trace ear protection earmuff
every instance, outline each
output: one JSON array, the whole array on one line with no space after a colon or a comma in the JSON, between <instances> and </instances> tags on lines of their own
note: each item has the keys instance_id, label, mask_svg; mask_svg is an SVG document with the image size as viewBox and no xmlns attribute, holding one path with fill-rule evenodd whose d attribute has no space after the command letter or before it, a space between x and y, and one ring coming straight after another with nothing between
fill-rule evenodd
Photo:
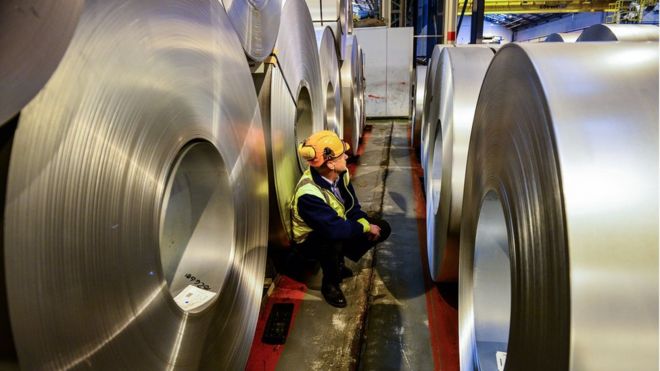
<instances>
[{"instance_id":1,"label":"ear protection earmuff","mask_svg":"<svg viewBox=\"0 0 660 371\"><path fill-rule=\"evenodd\" d=\"M313 146L306 145L306 141L303 141L298 147L298 154L304 159L308 161L312 161L316 156L316 152Z\"/></svg>"}]
</instances>

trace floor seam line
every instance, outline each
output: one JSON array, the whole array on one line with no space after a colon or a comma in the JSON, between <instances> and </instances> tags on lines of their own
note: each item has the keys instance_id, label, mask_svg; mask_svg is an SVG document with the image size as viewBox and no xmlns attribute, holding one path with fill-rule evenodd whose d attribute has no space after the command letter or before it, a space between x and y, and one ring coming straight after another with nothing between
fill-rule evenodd
<instances>
[{"instance_id":1,"label":"floor seam line","mask_svg":"<svg viewBox=\"0 0 660 371\"><path fill-rule=\"evenodd\" d=\"M355 359L356 359L353 370L359 369L365 341L369 319L368 320L368 315L373 297L372 292L374 285L375 274L374 272L377 261L377 257L375 249L372 254L371 270L368 282L367 291L367 297L366 304L363 315L363 326L361 327L359 337L360 341ZM389 174L389 166L394 124L394 120L391 120L390 123L388 143L385 146L385 158L381 161L380 166L384 168L382 179L382 184L379 208L377 214L380 219L383 215L383 208L386 185L387 178Z\"/></svg>"}]
</instances>

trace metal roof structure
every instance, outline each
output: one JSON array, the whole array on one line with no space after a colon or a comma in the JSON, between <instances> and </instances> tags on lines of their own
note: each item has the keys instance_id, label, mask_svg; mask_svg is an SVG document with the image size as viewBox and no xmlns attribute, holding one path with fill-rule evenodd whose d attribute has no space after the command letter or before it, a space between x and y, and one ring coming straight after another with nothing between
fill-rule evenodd
<instances>
[{"instance_id":1,"label":"metal roof structure","mask_svg":"<svg viewBox=\"0 0 660 371\"><path fill-rule=\"evenodd\" d=\"M565 16L571 15L569 13L534 13L530 14L486 14L485 19L492 23L503 26L513 31L516 31L541 24L557 20Z\"/></svg>"}]
</instances>

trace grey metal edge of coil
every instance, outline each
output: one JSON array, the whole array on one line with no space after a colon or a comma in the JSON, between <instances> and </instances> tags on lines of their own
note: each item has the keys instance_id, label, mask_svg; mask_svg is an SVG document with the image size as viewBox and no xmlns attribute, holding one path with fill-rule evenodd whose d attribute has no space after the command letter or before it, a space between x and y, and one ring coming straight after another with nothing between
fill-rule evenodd
<instances>
[{"instance_id":1,"label":"grey metal edge of coil","mask_svg":"<svg viewBox=\"0 0 660 371\"><path fill-rule=\"evenodd\" d=\"M12 149L5 210L5 250L8 297L12 327L21 369L56 369L77 367L87 369L122 368L145 369L186 368L241 369L245 364L256 325L262 292L268 219L268 201L264 137L256 97L244 52L220 3L210 0L197 7L181 1L99 1L87 0L70 47L47 85L21 114ZM222 160L211 167L223 175L230 192L220 194L223 220L228 233L220 237L234 246L230 254L227 245L208 253L225 253L230 258L227 273L208 307L198 313L184 312L174 301L165 279L159 250L162 220L168 177L181 149L202 144ZM213 271L216 260L205 258L195 264Z\"/></svg>"},{"instance_id":2,"label":"grey metal edge of coil","mask_svg":"<svg viewBox=\"0 0 660 371\"><path fill-rule=\"evenodd\" d=\"M439 281L456 281L458 277L458 248L463 196L463 187L468 148L475 109L481 85L494 54L490 48L472 48L455 47L444 49L441 54L435 79L435 94L438 107L438 118L435 132L430 132L427 138L431 144L427 153L425 184L426 204L427 246L429 269L432 279Z\"/></svg>"},{"instance_id":3,"label":"grey metal edge of coil","mask_svg":"<svg viewBox=\"0 0 660 371\"><path fill-rule=\"evenodd\" d=\"M565 42L569 43L576 42L582 32L582 30L578 30L580 31L567 32L563 33L555 33L548 35L544 41L545 42Z\"/></svg>"},{"instance_id":4,"label":"grey metal edge of coil","mask_svg":"<svg viewBox=\"0 0 660 371\"><path fill-rule=\"evenodd\" d=\"M75 29L84 4L84 0L69 0L57 2L50 0L38 0L27 3L20 0L5 0L0 5L0 12L2 19L0 26L0 59L0 126L12 118L38 93L48 80L60 61L68 46Z\"/></svg>"},{"instance_id":5,"label":"grey metal edge of coil","mask_svg":"<svg viewBox=\"0 0 660 371\"><path fill-rule=\"evenodd\" d=\"M348 37L347 47L347 52L351 56L342 61L341 72L342 96L343 101L344 117L344 140L350 144L353 154L357 149L357 145L359 142L359 128L360 122L357 91L358 90L357 81L358 72L357 68L358 56L359 51L356 36L352 35Z\"/></svg>"},{"instance_id":6,"label":"grey metal edge of coil","mask_svg":"<svg viewBox=\"0 0 660 371\"><path fill-rule=\"evenodd\" d=\"M442 50L448 46L446 45L436 45L432 53L432 56L427 69L427 76L425 80L425 89L424 108L422 117L424 118L420 128L421 132L420 133L420 158L424 174L426 174L426 170L424 167L428 150L429 142L427 138L429 134L430 126L435 125L434 122L437 121L437 104L434 90L437 68Z\"/></svg>"},{"instance_id":7,"label":"grey metal edge of coil","mask_svg":"<svg viewBox=\"0 0 660 371\"><path fill-rule=\"evenodd\" d=\"M251 59L255 61L260 62L270 55L273 50L277 37L280 25L282 0L222 0L230 20L240 40L246 55Z\"/></svg>"},{"instance_id":8,"label":"grey metal edge of coil","mask_svg":"<svg viewBox=\"0 0 660 371\"><path fill-rule=\"evenodd\" d=\"M626 24L596 24L584 29L575 42L602 41L658 41L660 38L660 30L658 26L652 25Z\"/></svg>"},{"instance_id":9,"label":"grey metal edge of coil","mask_svg":"<svg viewBox=\"0 0 660 371\"><path fill-rule=\"evenodd\" d=\"M325 121L324 128L333 131L338 134L340 138L343 137L343 103L341 95L341 87L339 67L339 61L335 45L335 37L334 33L330 27L315 28L317 45L318 45L321 78L321 90L323 95L324 109L325 114L324 121Z\"/></svg>"},{"instance_id":10,"label":"grey metal edge of coil","mask_svg":"<svg viewBox=\"0 0 660 371\"><path fill-rule=\"evenodd\" d=\"M419 148L419 142L421 130L421 123L423 119L425 88L427 73L427 65L417 65L415 69L415 79L416 83L415 88L413 115L411 133L412 133L411 140L411 146L414 148Z\"/></svg>"},{"instance_id":11,"label":"grey metal edge of coil","mask_svg":"<svg viewBox=\"0 0 660 371\"><path fill-rule=\"evenodd\" d=\"M461 369L471 370L493 361L496 351L507 351L506 370L649 370L658 368L658 52L656 43L586 44L509 44L499 51L488 70L477 104L467 164L460 246L459 335Z\"/></svg>"},{"instance_id":12,"label":"grey metal edge of coil","mask_svg":"<svg viewBox=\"0 0 660 371\"><path fill-rule=\"evenodd\" d=\"M360 137L362 137L362 134L366 125L366 121L367 117L366 112L366 96L365 98L367 84L365 72L366 60L364 49L360 46L360 52L359 65L360 87L359 91L360 95L361 117L361 132Z\"/></svg>"},{"instance_id":13,"label":"grey metal edge of coil","mask_svg":"<svg viewBox=\"0 0 660 371\"><path fill-rule=\"evenodd\" d=\"M364 70L364 55L363 50L358 41L357 36L355 36L355 40L358 45L357 49L358 49L356 60L356 91L357 117L358 117L357 124L357 141L356 145L359 145L360 138L362 138L364 126L366 121L365 100L364 94L366 86L365 87ZM357 151L357 146L354 151Z\"/></svg>"},{"instance_id":14,"label":"grey metal edge of coil","mask_svg":"<svg viewBox=\"0 0 660 371\"><path fill-rule=\"evenodd\" d=\"M338 55L339 60L344 60L346 57L346 40L348 35L352 33L352 8L350 4L350 0L336 0L332 1L312 0L306 0L307 5L310 12L311 18L314 23L315 27L321 27L330 26L334 32Z\"/></svg>"}]
</instances>

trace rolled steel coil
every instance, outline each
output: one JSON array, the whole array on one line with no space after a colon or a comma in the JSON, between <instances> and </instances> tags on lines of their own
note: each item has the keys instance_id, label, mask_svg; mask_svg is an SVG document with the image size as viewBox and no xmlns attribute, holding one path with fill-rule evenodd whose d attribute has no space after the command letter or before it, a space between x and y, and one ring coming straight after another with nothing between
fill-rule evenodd
<instances>
[{"instance_id":1,"label":"rolled steel coil","mask_svg":"<svg viewBox=\"0 0 660 371\"><path fill-rule=\"evenodd\" d=\"M425 88L425 79L427 75L427 65L417 65L415 69L415 79L414 102L411 133L411 146L414 148L419 148L419 141L421 129L421 121L423 120L423 116Z\"/></svg>"},{"instance_id":2,"label":"rolled steel coil","mask_svg":"<svg viewBox=\"0 0 660 371\"><path fill-rule=\"evenodd\" d=\"M71 44L54 74L35 99L22 111L11 151L4 224L5 262L10 317L21 369L243 369L256 325L262 293L267 241L268 200L265 146L256 93L242 48L222 5L214 0L191 2L175 0L127 1L87 0Z\"/></svg>"},{"instance_id":3,"label":"rolled steel coil","mask_svg":"<svg viewBox=\"0 0 660 371\"><path fill-rule=\"evenodd\" d=\"M267 148L269 168L269 182L271 193L269 235L271 244L285 246L289 243L288 232L291 228L289 204L299 178L307 167L307 162L299 158L296 149L298 144L314 132L324 129L324 105L320 66L315 32L307 6L303 0L286 0L283 5L281 17L287 21L281 23L276 46L276 63L269 65L259 84L259 99L262 116L267 133Z\"/></svg>"},{"instance_id":4,"label":"rolled steel coil","mask_svg":"<svg viewBox=\"0 0 660 371\"><path fill-rule=\"evenodd\" d=\"M364 123L366 118L365 118L364 95L365 85L363 59L363 52L362 47L358 44L357 48L356 69L356 89L355 91L357 108L356 111L357 118L358 142L362 137ZM357 36L355 40L357 43Z\"/></svg>"},{"instance_id":5,"label":"rolled steel coil","mask_svg":"<svg viewBox=\"0 0 660 371\"><path fill-rule=\"evenodd\" d=\"M77 24L85 0L66 0L62 1L44 0L5 0L0 3L0 62L0 126L7 122L23 108L41 89L48 80L60 61L68 46Z\"/></svg>"},{"instance_id":6,"label":"rolled steel coil","mask_svg":"<svg viewBox=\"0 0 660 371\"><path fill-rule=\"evenodd\" d=\"M365 95L367 90L367 76L364 72L365 65L367 60L364 54L364 49L360 48L360 77L361 75L360 81L362 82L362 86L360 89L360 107L362 107L362 128L361 133L364 132L364 128L367 124L367 111ZM362 135L359 136L362 137Z\"/></svg>"},{"instance_id":7,"label":"rolled steel coil","mask_svg":"<svg viewBox=\"0 0 660 371\"><path fill-rule=\"evenodd\" d=\"M428 138L433 138L433 143L429 148L426 167L426 202L427 246L429 269L432 278L437 281L456 281L458 277L458 252L466 162L473 119L479 91L488 67L494 55L490 48L472 48L455 47L444 49L441 54L435 80L439 87L438 102L438 122L435 133L430 133Z\"/></svg>"},{"instance_id":8,"label":"rolled steel coil","mask_svg":"<svg viewBox=\"0 0 660 371\"><path fill-rule=\"evenodd\" d=\"M365 125L366 125L366 101L365 97L366 87L365 62L365 56L363 48L360 45L359 49L358 60L358 75L359 73L358 81L359 85L358 90L358 94L360 110L360 132L359 137L362 138Z\"/></svg>"},{"instance_id":9,"label":"rolled steel coil","mask_svg":"<svg viewBox=\"0 0 660 371\"><path fill-rule=\"evenodd\" d=\"M356 36L352 35L348 39L346 46L350 56L343 61L341 68L341 76L344 124L344 138L351 146L351 152L355 154L359 144L360 124L360 110L359 91L360 87L359 82L359 69L358 62L359 48Z\"/></svg>"},{"instance_id":10,"label":"rolled steel coil","mask_svg":"<svg viewBox=\"0 0 660 371\"><path fill-rule=\"evenodd\" d=\"M425 94L424 100L423 119L420 129L420 158L424 174L426 174L425 164L429 145L428 137L430 132L435 132L435 127L437 120L438 113L437 92L435 89L435 84L437 69L442 51L448 45L435 45L432 55L427 68L427 75L425 79L425 86L424 90Z\"/></svg>"},{"instance_id":11,"label":"rolled steel coil","mask_svg":"<svg viewBox=\"0 0 660 371\"><path fill-rule=\"evenodd\" d=\"M579 31L570 32L564 33L555 33L548 35L544 41L545 42L565 42L569 43L576 42L582 32L581 30Z\"/></svg>"},{"instance_id":12,"label":"rolled steel coil","mask_svg":"<svg viewBox=\"0 0 660 371\"><path fill-rule=\"evenodd\" d=\"M467 163L460 245L459 337L461 370L495 369L498 361L509 370L652 370L658 368L658 54L657 43L596 43L588 44L508 44L494 58L483 83L476 110Z\"/></svg>"},{"instance_id":13,"label":"rolled steel coil","mask_svg":"<svg viewBox=\"0 0 660 371\"><path fill-rule=\"evenodd\" d=\"M318 45L321 80L321 89L323 97L325 117L325 129L333 131L339 135L339 137L343 137L343 113L339 67L339 62L336 51L334 33L330 27L315 28L317 47Z\"/></svg>"},{"instance_id":14,"label":"rolled steel coil","mask_svg":"<svg viewBox=\"0 0 660 371\"><path fill-rule=\"evenodd\" d=\"M660 38L660 32L658 27L654 25L624 24L596 24L584 29L578 38L576 42L599 41L658 41Z\"/></svg>"},{"instance_id":15,"label":"rolled steel coil","mask_svg":"<svg viewBox=\"0 0 660 371\"><path fill-rule=\"evenodd\" d=\"M246 54L250 59L260 62L270 55L273 50L277 37L280 24L281 10L282 5L281 0L222 0L230 20L240 40Z\"/></svg>"},{"instance_id":16,"label":"rolled steel coil","mask_svg":"<svg viewBox=\"0 0 660 371\"><path fill-rule=\"evenodd\" d=\"M427 170L427 165L430 161L429 157L429 153L435 142L435 137L434 137L440 116L439 105L442 87L438 75L441 72L437 69L442 51L448 47L457 47L456 45L436 45L433 52L427 71L427 75L425 87L425 95L423 116L424 120L421 125L420 139L421 143L420 156L422 168L426 178ZM467 49L473 48L480 49L490 49L494 54L499 49L499 45L479 44L470 44L468 45L461 45L458 47Z\"/></svg>"},{"instance_id":17,"label":"rolled steel coil","mask_svg":"<svg viewBox=\"0 0 660 371\"><path fill-rule=\"evenodd\" d=\"M352 6L350 0L333 0L329 1L317 0L306 0L311 16L313 22L316 27L322 27L329 26L333 30L340 60L343 60L351 54L346 54L346 44L348 36L352 34L353 27L352 10Z\"/></svg>"}]
</instances>

